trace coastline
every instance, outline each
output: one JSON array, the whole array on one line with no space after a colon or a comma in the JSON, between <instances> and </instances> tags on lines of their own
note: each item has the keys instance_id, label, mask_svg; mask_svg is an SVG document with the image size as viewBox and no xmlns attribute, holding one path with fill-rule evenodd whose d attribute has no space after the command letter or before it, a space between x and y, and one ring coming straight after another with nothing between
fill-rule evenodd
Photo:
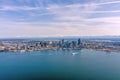
<instances>
[{"instance_id":1,"label":"coastline","mask_svg":"<svg viewBox=\"0 0 120 80\"><path fill-rule=\"evenodd\" d=\"M5 41L7 40L3 41L5 40L0 41L0 52L29 52L43 50L76 50L89 49L98 51L113 52L120 52L120 42L118 41L114 41L98 40L82 40L79 38L77 39L72 40L74 39L69 40L71 39L52 40L9 40Z\"/></svg>"}]
</instances>

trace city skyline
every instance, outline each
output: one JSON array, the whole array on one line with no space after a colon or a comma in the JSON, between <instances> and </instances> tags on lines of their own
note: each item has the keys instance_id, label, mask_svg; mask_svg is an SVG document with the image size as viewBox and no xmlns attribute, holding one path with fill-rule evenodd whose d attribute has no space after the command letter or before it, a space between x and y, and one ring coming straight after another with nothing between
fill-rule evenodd
<instances>
[{"instance_id":1,"label":"city skyline","mask_svg":"<svg viewBox=\"0 0 120 80\"><path fill-rule=\"evenodd\" d=\"M120 0L74 0L0 0L0 38L19 37L52 37L71 36L103 36L107 35L112 36L119 36L120 34L120 13L120 7L119 9L120 4Z\"/></svg>"}]
</instances>

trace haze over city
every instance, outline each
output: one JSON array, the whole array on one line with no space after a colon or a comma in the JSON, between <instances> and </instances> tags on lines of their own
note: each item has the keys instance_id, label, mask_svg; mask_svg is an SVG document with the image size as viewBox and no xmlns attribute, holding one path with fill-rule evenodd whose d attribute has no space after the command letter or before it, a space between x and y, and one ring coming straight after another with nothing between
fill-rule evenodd
<instances>
[{"instance_id":1,"label":"haze over city","mask_svg":"<svg viewBox=\"0 0 120 80\"><path fill-rule=\"evenodd\" d=\"M107 35L112 36L116 36L120 35L120 0L0 0L0 38L20 37L46 37L70 36L103 36Z\"/></svg>"}]
</instances>

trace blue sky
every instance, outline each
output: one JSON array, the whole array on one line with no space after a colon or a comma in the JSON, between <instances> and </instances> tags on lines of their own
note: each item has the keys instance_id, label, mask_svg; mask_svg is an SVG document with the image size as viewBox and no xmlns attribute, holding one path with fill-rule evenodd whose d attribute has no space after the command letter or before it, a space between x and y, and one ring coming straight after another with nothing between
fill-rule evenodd
<instances>
[{"instance_id":1,"label":"blue sky","mask_svg":"<svg viewBox=\"0 0 120 80\"><path fill-rule=\"evenodd\" d=\"M120 0L0 0L0 38L17 37L42 37L69 36L102 36L109 35L111 36L115 35L119 36L120 34Z\"/></svg>"}]
</instances>

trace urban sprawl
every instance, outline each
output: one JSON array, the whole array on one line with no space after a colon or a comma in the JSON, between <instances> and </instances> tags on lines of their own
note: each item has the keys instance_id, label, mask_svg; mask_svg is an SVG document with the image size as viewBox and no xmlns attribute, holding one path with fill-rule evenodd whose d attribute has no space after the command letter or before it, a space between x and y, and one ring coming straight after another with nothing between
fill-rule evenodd
<instances>
[{"instance_id":1,"label":"urban sprawl","mask_svg":"<svg viewBox=\"0 0 120 80\"><path fill-rule=\"evenodd\" d=\"M79 50L83 49L87 49L100 50L110 52L119 52L120 50L120 42L110 41L106 41L102 40L104 41L96 40L82 40L79 38L80 39L72 40L67 40L63 39L59 40L1 40L0 43L0 52L26 52L38 50L68 50L75 49Z\"/></svg>"}]
</instances>

